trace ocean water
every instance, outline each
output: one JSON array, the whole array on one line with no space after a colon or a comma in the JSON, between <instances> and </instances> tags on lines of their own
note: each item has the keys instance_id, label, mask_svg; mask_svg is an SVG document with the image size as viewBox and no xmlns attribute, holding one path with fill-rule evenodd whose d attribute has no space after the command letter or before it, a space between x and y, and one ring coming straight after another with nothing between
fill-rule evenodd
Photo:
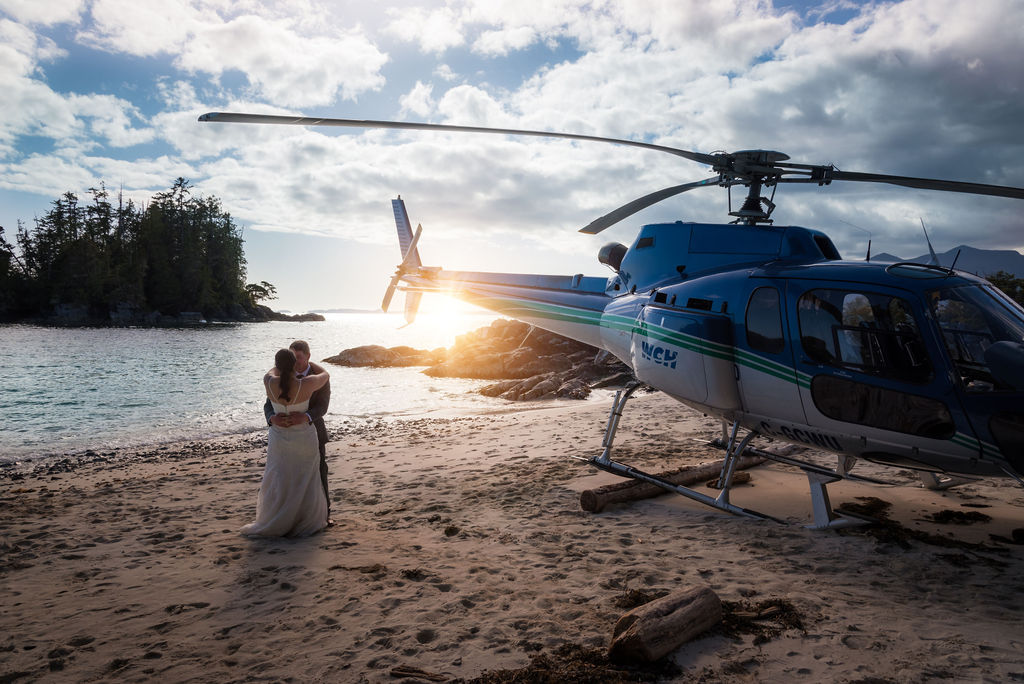
<instances>
[{"instance_id":1,"label":"ocean water","mask_svg":"<svg viewBox=\"0 0 1024 684\"><path fill-rule=\"evenodd\" d=\"M0 361L4 370L0 390L0 463L20 462L94 450L101 451L264 430L262 376L273 364L273 354L296 338L308 340L315 361L352 347L371 344L433 348L452 345L458 335L491 323L495 314L421 314L416 323L403 329L400 315L370 314L328 314L326 322L217 324L185 328L54 328L24 325L0 325ZM447 416L498 409L508 403L474 393L488 381L427 377L420 368L366 369L326 365L331 374L332 398L326 422L387 416Z\"/></svg>"}]
</instances>

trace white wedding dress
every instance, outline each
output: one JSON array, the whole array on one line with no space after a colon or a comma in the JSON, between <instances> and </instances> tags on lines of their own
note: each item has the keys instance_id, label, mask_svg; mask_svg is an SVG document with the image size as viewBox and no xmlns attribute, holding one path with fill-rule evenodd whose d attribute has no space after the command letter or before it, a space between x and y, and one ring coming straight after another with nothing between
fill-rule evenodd
<instances>
[{"instance_id":1,"label":"white wedding dress","mask_svg":"<svg viewBox=\"0 0 1024 684\"><path fill-rule=\"evenodd\" d=\"M312 535L326 526L328 511L319 468L320 457L316 428L311 424L304 423L285 428L271 425L269 431L267 460L258 496L256 520L240 529L242 534L250 536L285 536L298 537ZM281 404L270 396L275 413L306 412L310 400L287 405ZM300 381L294 396L298 396L301 385Z\"/></svg>"}]
</instances>

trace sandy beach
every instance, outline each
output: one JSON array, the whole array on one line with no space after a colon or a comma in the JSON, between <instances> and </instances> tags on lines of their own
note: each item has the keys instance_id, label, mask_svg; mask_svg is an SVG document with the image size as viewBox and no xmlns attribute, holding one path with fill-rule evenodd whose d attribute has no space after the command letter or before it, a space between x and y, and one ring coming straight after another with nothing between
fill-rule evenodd
<instances>
[{"instance_id":1,"label":"sandy beach","mask_svg":"<svg viewBox=\"0 0 1024 684\"><path fill-rule=\"evenodd\" d=\"M870 504L891 522L847 531L804 530L811 517L806 478L795 468L770 463L750 469L751 483L733 490L732 502L786 519L790 525L736 518L669 495L586 514L579 505L580 491L619 480L580 461L598 452L610 402L554 403L487 416L404 421L338 431L328 448L335 525L309 539L250 540L237 533L253 516L265 449L258 439L195 443L0 481L0 682L185 681L212 682L582 681L833 682L1024 682L1024 544L1024 488L1009 480L980 480L942 492L924 490L911 472L859 463L854 473L886 478L893 486L842 483L829 487L833 505ZM710 586L725 603L727 620L653 667L624 670L603 660L617 618L645 600L693 586ZM720 426L658 393L632 399L617 436L616 458L653 472L722 458L707 442Z\"/></svg>"}]
</instances>

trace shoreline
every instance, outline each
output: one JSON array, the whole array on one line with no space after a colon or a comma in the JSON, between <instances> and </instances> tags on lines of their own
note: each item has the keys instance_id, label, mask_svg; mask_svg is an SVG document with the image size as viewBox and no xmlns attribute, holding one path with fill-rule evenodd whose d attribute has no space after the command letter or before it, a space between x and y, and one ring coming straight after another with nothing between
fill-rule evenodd
<instances>
[{"instance_id":1,"label":"shoreline","mask_svg":"<svg viewBox=\"0 0 1024 684\"><path fill-rule=\"evenodd\" d=\"M855 474L884 474L897 485L884 488L845 482L829 487L834 506L882 498L894 525L838 532L805 530L811 512L805 476L792 468L771 463L751 469L752 485L734 488L732 502L784 518L790 525L743 520L670 495L587 514L579 508L580 491L620 479L577 461L599 452L610 401L461 418L400 421L340 435L327 445L335 526L307 539L246 539L236 531L252 517L266 449L258 443L195 442L195 451L174 447L151 460L85 464L73 471L27 476L0 489L1 558L0 677L5 681L162 680L223 682L274 679L368 682L424 681L391 675L412 667L457 681L546 662L567 677L581 663L571 653L601 653L629 602L692 586L709 586L731 607L779 601L799 617L799 627L763 618L760 633L713 630L672 653L673 681L848 681L1011 680L1024 676L1024 639L1018 636L1024 609L1024 546L1010 542L1013 530L1024 528L1024 489L1009 481L985 480L938 493L922 489L910 472L858 463ZM704 444L720 426L659 393L632 399L616 439L616 458L648 471L718 459L721 452ZM944 510L985 513L991 520L968 525L941 524L932 518Z\"/></svg>"},{"instance_id":2,"label":"shoreline","mask_svg":"<svg viewBox=\"0 0 1024 684\"><path fill-rule=\"evenodd\" d=\"M110 448L96 446L75 451L41 453L18 456L18 460L0 461L0 482L11 481L63 472L70 472L89 465L140 462L152 462L181 453L222 453L266 447L266 426L256 425L249 430L212 435L194 439L174 439ZM386 429L389 424L397 422L444 421L500 415L521 412L558 410L605 401L614 393L610 391L595 390L590 398L582 400L555 399L526 402L511 402L490 408L468 407L422 412L398 413L340 417L331 415L327 427L332 442L353 434L362 434L371 429Z\"/></svg>"}]
</instances>

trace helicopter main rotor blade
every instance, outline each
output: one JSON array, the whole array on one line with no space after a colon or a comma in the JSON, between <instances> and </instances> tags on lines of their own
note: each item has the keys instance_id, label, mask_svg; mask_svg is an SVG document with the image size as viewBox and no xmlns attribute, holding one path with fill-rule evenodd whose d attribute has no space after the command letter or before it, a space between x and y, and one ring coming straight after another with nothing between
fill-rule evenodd
<instances>
[{"instance_id":1,"label":"helicopter main rotor blade","mask_svg":"<svg viewBox=\"0 0 1024 684\"><path fill-rule=\"evenodd\" d=\"M722 176L716 176L699 181L671 187L663 189L632 201L599 218L578 231L589 234L596 234L624 219L654 204L671 197L696 188L723 182Z\"/></svg>"},{"instance_id":2,"label":"helicopter main rotor blade","mask_svg":"<svg viewBox=\"0 0 1024 684\"><path fill-rule=\"evenodd\" d=\"M451 125L408 122L324 118L215 112L200 115L198 121L203 122L249 123L311 126L327 126L361 128L382 128L452 132L484 133L557 138L618 144L665 152L697 162L713 166L720 161L718 156L636 141L578 134L530 130Z\"/></svg>"},{"instance_id":3,"label":"helicopter main rotor blade","mask_svg":"<svg viewBox=\"0 0 1024 684\"><path fill-rule=\"evenodd\" d=\"M1024 189L1015 187L981 184L966 182L898 176L871 173L849 172L837 170L833 170L828 174L832 180L839 180L865 182L879 182L920 189L944 191L1024 199Z\"/></svg>"}]
</instances>

